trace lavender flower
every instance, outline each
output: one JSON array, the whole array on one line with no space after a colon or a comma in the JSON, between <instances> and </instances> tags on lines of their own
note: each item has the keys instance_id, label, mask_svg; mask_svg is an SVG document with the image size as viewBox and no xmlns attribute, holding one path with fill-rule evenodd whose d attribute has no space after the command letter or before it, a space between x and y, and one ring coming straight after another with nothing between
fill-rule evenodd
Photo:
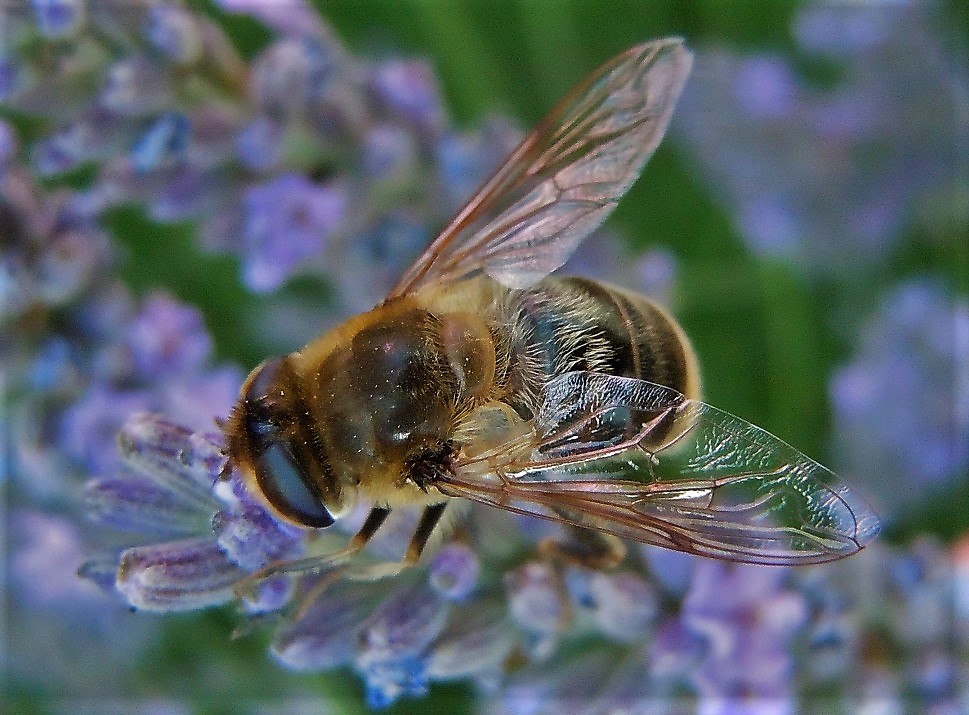
<instances>
[{"instance_id":1,"label":"lavender flower","mask_svg":"<svg viewBox=\"0 0 969 715\"><path fill-rule=\"evenodd\" d=\"M326 531L302 530L275 520L227 464L214 418L226 416L242 381L239 369L213 363L213 342L200 312L162 293L136 298L115 276L118 255L102 219L116 207L137 206L156 223L191 222L203 247L236 255L245 287L266 293L250 330L288 350L344 314L371 308L438 228L522 136L509 122L493 120L476 133L453 129L429 63L395 56L373 61L349 54L308 4L220 0L223 10L252 13L279 34L249 62L240 57L217 24L182 3L125 4L38 1L5 14L8 44L0 48L0 101L23 117L43 117L23 142L0 120L0 222L6 231L0 262L0 323L13 339L0 341L0 357L17 404L2 426L12 443L10 583L16 683L99 683L100 652L109 668L133 667L162 622L124 611L185 612L232 603L255 624L273 627L271 655L289 671L354 670L372 707L427 694L440 682L467 681L496 712L637 712L793 709L821 692L853 705L896 702L956 712L969 627L948 621L954 553L929 540L892 550L873 547L844 567L798 571L728 566L651 548L634 549L615 572L591 571L540 559L538 541L561 536L560 526L473 505L414 568L394 578L356 581L354 568L399 558L418 514L397 509L360 557L344 567L245 581L266 565L338 550L365 516L365 509ZM833 56L846 45L844 85L829 94L811 90L785 60L766 56L726 59L728 97L710 93L730 142L687 118L685 136L722 181L739 226L757 251L796 256L817 248L818 266L895 241L912 202L951 183L944 105L934 77L960 75L940 60L882 78L874 73L916 43L936 47L921 25L853 10L850 23L831 23L832 9L800 14L794 30L804 50ZM834 386L840 431L874 447L897 435L870 415L893 416L890 402L861 375L903 375L892 386L902 392L924 381L927 394L941 395L960 353L945 338L963 334L962 306L934 282L907 285L889 298ZM665 298L675 292L676 258L660 248L631 258L607 235L589 240L570 268ZM941 484L964 467L965 455L949 443L918 458L892 453L893 469ZM300 304L277 289L299 272L321 277L335 288L330 313ZM907 113L921 103L934 106L917 146L898 138ZM886 159L875 162L881 183L846 169L888 134ZM958 440L966 409L946 423L937 398L917 417ZM98 529L88 530L74 516L78 491ZM810 136L792 133L792 119L806 112L815 121ZM38 643L58 643L67 657L54 661ZM836 161L819 174L813 146ZM869 111L898 98L896 115ZM822 187L845 203L822 204ZM848 224L847 246L831 244ZM847 453L850 472L866 464ZM959 333L943 327L952 314Z\"/></svg>"},{"instance_id":2,"label":"lavender flower","mask_svg":"<svg viewBox=\"0 0 969 715\"><path fill-rule=\"evenodd\" d=\"M217 0L218 4L227 12L251 14L282 34L295 36L306 35L320 35L326 31L319 17L305 0L278 0L270 4L262 0Z\"/></svg>"},{"instance_id":3,"label":"lavender flower","mask_svg":"<svg viewBox=\"0 0 969 715\"><path fill-rule=\"evenodd\" d=\"M907 505L917 503L925 488L936 489L963 477L969 467L969 400L963 383L969 351L969 305L965 300L952 297L940 281L928 278L906 281L891 292L865 326L854 360L837 371L832 379L831 392L847 472L871 485L872 494L880 497L886 507L897 513Z\"/></svg>"},{"instance_id":4,"label":"lavender flower","mask_svg":"<svg viewBox=\"0 0 969 715\"><path fill-rule=\"evenodd\" d=\"M247 263L245 269L246 282L255 290L266 291L277 288L300 261L322 252L326 239L343 218L347 199L343 192L334 188L317 187L298 174L287 174L265 184L249 188L244 199L243 240L246 244Z\"/></svg>"},{"instance_id":5,"label":"lavender flower","mask_svg":"<svg viewBox=\"0 0 969 715\"><path fill-rule=\"evenodd\" d=\"M935 196L956 193L961 177L958 159L959 87L967 86L966 72L934 36L935 16L920 4L888 7L819 4L804 9L794 20L794 36L806 53L834 58L840 69L840 80L829 90L812 89L784 57L768 54L745 56L722 48L699 52L696 70L681 100L673 126L732 215L740 235L756 254L787 259L817 274L841 275L841 271L870 270L884 264L925 203ZM932 58L920 63L911 61L913 56Z\"/></svg>"},{"instance_id":6,"label":"lavender flower","mask_svg":"<svg viewBox=\"0 0 969 715\"><path fill-rule=\"evenodd\" d=\"M783 711L793 696L791 687L794 664L790 655L790 644L808 615L802 595L785 586L786 572L782 569L764 569L747 566L734 566L708 561L698 565L693 585L683 604L683 620L687 627L706 641L706 651L692 678L700 694L725 704L750 700L773 703Z\"/></svg>"},{"instance_id":7,"label":"lavender flower","mask_svg":"<svg viewBox=\"0 0 969 715\"><path fill-rule=\"evenodd\" d=\"M68 37L77 33L85 21L85 0L32 0L35 15L38 28L43 35L50 39L60 39Z\"/></svg>"}]
</instances>

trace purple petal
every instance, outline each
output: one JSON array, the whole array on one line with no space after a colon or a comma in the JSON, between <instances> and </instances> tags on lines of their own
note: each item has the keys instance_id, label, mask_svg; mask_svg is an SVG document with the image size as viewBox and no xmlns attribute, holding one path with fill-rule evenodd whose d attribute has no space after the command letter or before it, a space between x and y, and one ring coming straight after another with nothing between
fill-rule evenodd
<instances>
[{"instance_id":1,"label":"purple petal","mask_svg":"<svg viewBox=\"0 0 969 715\"><path fill-rule=\"evenodd\" d=\"M118 437L120 448L126 462L162 486L180 495L189 502L198 504L200 509L209 509L213 503L213 486L223 473L227 461L220 446L206 437L154 415L143 413L134 416L126 422Z\"/></svg>"},{"instance_id":2,"label":"purple petal","mask_svg":"<svg viewBox=\"0 0 969 715\"><path fill-rule=\"evenodd\" d=\"M149 404L149 396L143 392L121 392L107 385L95 383L63 414L59 430L61 445L68 455L82 462L91 474L113 473L120 463L121 457L116 441L116 436L125 419L130 415L146 409Z\"/></svg>"},{"instance_id":3,"label":"purple petal","mask_svg":"<svg viewBox=\"0 0 969 715\"><path fill-rule=\"evenodd\" d=\"M202 39L198 21L190 12L182 8L170 5L155 5L149 8L145 34L150 44L172 62L183 65L190 65L199 60L203 51Z\"/></svg>"},{"instance_id":4,"label":"purple petal","mask_svg":"<svg viewBox=\"0 0 969 715\"><path fill-rule=\"evenodd\" d=\"M281 156L283 131L279 123L267 117L259 117L248 124L239 133L236 140L236 148L239 158L246 167L258 171L264 171L275 165Z\"/></svg>"},{"instance_id":5,"label":"purple petal","mask_svg":"<svg viewBox=\"0 0 969 715\"><path fill-rule=\"evenodd\" d=\"M36 22L41 34L50 39L60 39L72 36L80 30L85 20L85 7L84 0L32 0Z\"/></svg>"},{"instance_id":6,"label":"purple petal","mask_svg":"<svg viewBox=\"0 0 969 715\"><path fill-rule=\"evenodd\" d=\"M255 587L254 593L242 595L242 603L246 612L252 614L261 614L277 611L290 602L294 592L294 581L286 575L262 579Z\"/></svg>"},{"instance_id":7,"label":"purple petal","mask_svg":"<svg viewBox=\"0 0 969 715\"><path fill-rule=\"evenodd\" d=\"M211 512L201 510L196 502L186 500L179 495L148 480L129 479L94 479L85 486L84 499L94 518L103 523L119 529L161 536L184 536L205 532L211 519Z\"/></svg>"},{"instance_id":8,"label":"purple petal","mask_svg":"<svg viewBox=\"0 0 969 715\"><path fill-rule=\"evenodd\" d=\"M248 573L230 562L213 538L201 538L130 548L122 554L118 572L117 588L135 608L152 611L189 611L229 602L234 599L233 586Z\"/></svg>"},{"instance_id":9,"label":"purple petal","mask_svg":"<svg viewBox=\"0 0 969 715\"><path fill-rule=\"evenodd\" d=\"M431 585L438 594L447 600L458 601L465 599L471 592L477 583L480 570L480 564L473 550L464 544L452 543L443 547L435 554L431 563L429 576Z\"/></svg>"},{"instance_id":10,"label":"purple petal","mask_svg":"<svg viewBox=\"0 0 969 715\"><path fill-rule=\"evenodd\" d=\"M375 69L371 82L377 99L389 109L405 119L436 133L444 126L445 116L433 68L424 60L393 60L384 63Z\"/></svg>"},{"instance_id":11,"label":"purple petal","mask_svg":"<svg viewBox=\"0 0 969 715\"><path fill-rule=\"evenodd\" d=\"M231 560L246 570L255 571L273 562L291 560L301 555L302 551L304 532L279 522L260 506L249 504L240 504L231 508L218 512L212 523L220 546Z\"/></svg>"},{"instance_id":12,"label":"purple petal","mask_svg":"<svg viewBox=\"0 0 969 715\"><path fill-rule=\"evenodd\" d=\"M149 298L130 324L126 341L131 351L134 363L141 376L150 379L158 376L199 370L209 358L213 349L212 339L205 328L201 313L198 309L175 300L168 296L156 294Z\"/></svg>"},{"instance_id":13,"label":"purple petal","mask_svg":"<svg viewBox=\"0 0 969 715\"><path fill-rule=\"evenodd\" d=\"M286 666L298 671L315 671L331 669L349 663L352 659L362 623L372 604L375 588L374 584L359 582L339 582L331 585L315 598L307 610L294 621L286 624L276 632L271 648L275 657ZM315 583L311 579L309 589Z\"/></svg>"},{"instance_id":14,"label":"purple petal","mask_svg":"<svg viewBox=\"0 0 969 715\"><path fill-rule=\"evenodd\" d=\"M245 194L245 215L243 232L245 263L244 270L246 282L254 291L268 291L277 288L295 269L300 262L321 252L326 241L343 219L348 201L347 194L337 187L315 185L300 174L288 173L266 183L250 187Z\"/></svg>"},{"instance_id":15,"label":"purple petal","mask_svg":"<svg viewBox=\"0 0 969 715\"><path fill-rule=\"evenodd\" d=\"M566 622L567 608L562 585L551 566L536 561L504 575L504 583L511 615L526 639L525 646L531 656L540 659L550 655Z\"/></svg>"}]
</instances>

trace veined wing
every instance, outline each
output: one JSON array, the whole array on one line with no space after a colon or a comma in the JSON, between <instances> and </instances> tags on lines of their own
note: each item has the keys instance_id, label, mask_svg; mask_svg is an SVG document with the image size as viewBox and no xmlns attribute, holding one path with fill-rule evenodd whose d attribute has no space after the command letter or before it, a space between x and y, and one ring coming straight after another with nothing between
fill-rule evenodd
<instances>
[{"instance_id":1,"label":"veined wing","mask_svg":"<svg viewBox=\"0 0 969 715\"><path fill-rule=\"evenodd\" d=\"M548 115L430 245L389 294L388 299L404 295L427 283L458 280L483 271L510 288L525 288L539 281L564 263L584 237L601 224L636 178L661 140L692 63L692 56L679 39L673 38L639 44L614 58L573 89Z\"/></svg>"},{"instance_id":2,"label":"veined wing","mask_svg":"<svg viewBox=\"0 0 969 715\"><path fill-rule=\"evenodd\" d=\"M759 427L704 403L688 399L674 390L640 380L576 371L552 380L537 425L533 454L488 471L479 464L459 465L454 475L445 477L440 486L443 493L691 553L734 561L765 564L803 564L830 561L857 552L878 533L878 519L864 500L830 471Z\"/></svg>"}]
</instances>

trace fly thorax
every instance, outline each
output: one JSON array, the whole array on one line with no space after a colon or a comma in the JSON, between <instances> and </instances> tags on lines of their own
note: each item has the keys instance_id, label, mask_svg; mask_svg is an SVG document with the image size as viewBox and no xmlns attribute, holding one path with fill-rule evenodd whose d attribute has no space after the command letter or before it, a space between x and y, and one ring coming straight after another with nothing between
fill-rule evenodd
<instances>
[{"instance_id":1,"label":"fly thorax","mask_svg":"<svg viewBox=\"0 0 969 715\"><path fill-rule=\"evenodd\" d=\"M452 423L456 384L452 369L440 343L440 322L425 310L414 308L392 314L357 331L349 341L335 350L323 363L317 376L316 395L323 439L328 450L342 466L344 477L356 482L401 471L422 454L439 449L448 438Z\"/></svg>"}]
</instances>

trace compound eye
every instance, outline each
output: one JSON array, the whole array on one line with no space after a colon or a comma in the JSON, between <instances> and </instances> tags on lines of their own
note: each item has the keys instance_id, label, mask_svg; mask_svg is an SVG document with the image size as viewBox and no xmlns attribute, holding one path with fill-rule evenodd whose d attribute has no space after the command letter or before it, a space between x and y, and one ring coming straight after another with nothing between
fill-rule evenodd
<instances>
[{"instance_id":1,"label":"compound eye","mask_svg":"<svg viewBox=\"0 0 969 715\"><path fill-rule=\"evenodd\" d=\"M283 517L295 523L309 527L320 528L328 527L334 523L334 519L319 497L310 487L307 479L285 443L270 440L255 462L255 474L258 487L269 502Z\"/></svg>"},{"instance_id":2,"label":"compound eye","mask_svg":"<svg viewBox=\"0 0 969 715\"><path fill-rule=\"evenodd\" d=\"M255 370L245 391L244 398L246 402L253 403L269 400L273 401L275 384L283 363L283 358L275 358L265 362Z\"/></svg>"}]
</instances>

